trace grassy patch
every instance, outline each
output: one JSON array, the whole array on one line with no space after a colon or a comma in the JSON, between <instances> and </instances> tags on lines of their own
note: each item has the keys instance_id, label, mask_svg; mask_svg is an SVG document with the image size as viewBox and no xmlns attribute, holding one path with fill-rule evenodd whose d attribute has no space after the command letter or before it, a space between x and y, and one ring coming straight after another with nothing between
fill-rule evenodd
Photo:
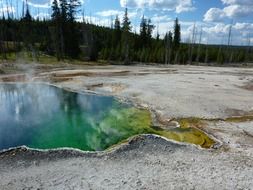
<instances>
[{"instance_id":1,"label":"grassy patch","mask_svg":"<svg viewBox=\"0 0 253 190\"><path fill-rule=\"evenodd\" d=\"M80 59L74 59L66 58L60 61L58 61L56 57L39 52L36 56L34 55L30 52L24 51L22 51L17 53L13 52L10 52L6 54L6 59L1 55L0 54L0 59L4 59L7 62L15 62L32 63L49 64L54 64L65 63L77 65L107 65L110 63L100 60L95 62L93 61L84 61Z\"/></svg>"}]
</instances>

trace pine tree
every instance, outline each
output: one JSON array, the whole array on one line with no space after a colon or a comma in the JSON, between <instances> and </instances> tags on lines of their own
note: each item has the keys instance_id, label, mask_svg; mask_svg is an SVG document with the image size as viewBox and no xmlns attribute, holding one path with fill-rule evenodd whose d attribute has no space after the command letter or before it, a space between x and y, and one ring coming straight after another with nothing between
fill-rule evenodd
<instances>
[{"instance_id":1,"label":"pine tree","mask_svg":"<svg viewBox=\"0 0 253 190\"><path fill-rule=\"evenodd\" d=\"M180 43L180 27L178 19L175 23L174 33L168 32L164 40L160 39L158 34L156 39L152 38L153 29L151 21L143 17L140 26L143 26L140 31L141 35L131 32L130 21L126 10L123 23L116 16L114 27L109 28L86 23L84 18L82 23L76 21L75 17L78 10L78 0L52 0L52 7L53 11L51 16L51 20L43 20L33 19L25 0L24 0L22 18L14 18L12 14L7 12L0 16L0 55L4 60L14 53L18 54L24 47L33 58L38 58L37 53L42 52L49 55L55 55L58 59L69 58L79 58L79 41L82 41L82 55L89 60L96 61L98 57L118 61L124 60L126 64L130 62L130 60L163 63L186 63L190 60L202 61L207 63L212 62L225 63L229 61L243 62L244 61L251 62L253 59L249 35L249 42L245 48L230 47L231 43L231 28L228 36L228 45L214 46L208 44L200 46L202 37L201 32L198 44L198 48L188 48L187 44ZM196 32L193 32L192 40L189 39L189 47L196 41ZM140 43L142 35L144 43ZM83 34L83 39L80 35L81 30Z\"/></svg>"},{"instance_id":2,"label":"pine tree","mask_svg":"<svg viewBox=\"0 0 253 190\"><path fill-rule=\"evenodd\" d=\"M26 21L28 22L31 22L32 21L32 17L29 10L28 5L26 11L24 18L22 19Z\"/></svg>"},{"instance_id":3,"label":"pine tree","mask_svg":"<svg viewBox=\"0 0 253 190\"><path fill-rule=\"evenodd\" d=\"M3 12L2 19L0 21L0 52L2 55L2 59L7 59L6 49L5 45L6 35L6 22L5 17Z\"/></svg>"},{"instance_id":4,"label":"pine tree","mask_svg":"<svg viewBox=\"0 0 253 190\"><path fill-rule=\"evenodd\" d=\"M148 28L147 23L147 19L145 19L144 15L143 15L140 25L140 45L142 48L146 46L147 42L147 26Z\"/></svg>"},{"instance_id":5,"label":"pine tree","mask_svg":"<svg viewBox=\"0 0 253 190\"><path fill-rule=\"evenodd\" d=\"M75 16L75 15L78 11L78 6L79 8L81 4L79 0L69 0L67 13L68 17L68 19L72 22L74 22Z\"/></svg>"},{"instance_id":6,"label":"pine tree","mask_svg":"<svg viewBox=\"0 0 253 190\"><path fill-rule=\"evenodd\" d=\"M30 13L29 7L26 1L26 10L23 18L22 19L23 24L22 25L22 30L23 40L26 50L28 51L32 50L33 42L33 29L31 25L32 25L32 17ZM29 34L31 35L26 35Z\"/></svg>"},{"instance_id":7,"label":"pine tree","mask_svg":"<svg viewBox=\"0 0 253 190\"><path fill-rule=\"evenodd\" d=\"M56 34L54 35L55 39L55 46L56 52L58 59L60 59L65 56L64 55L72 58L76 58L78 57L80 53L79 42L79 34L75 19L75 15L77 11L78 6L80 5L80 1L78 0L59 0L59 5L57 0L54 0L52 6L53 13L51 15Z\"/></svg>"},{"instance_id":8,"label":"pine tree","mask_svg":"<svg viewBox=\"0 0 253 190\"><path fill-rule=\"evenodd\" d=\"M53 0L52 5L51 9L52 7L52 16L51 14L52 21L56 21L59 20L60 16L60 9L58 3L58 1L57 0Z\"/></svg>"},{"instance_id":9,"label":"pine tree","mask_svg":"<svg viewBox=\"0 0 253 190\"><path fill-rule=\"evenodd\" d=\"M67 0L59 0L60 4L60 9L62 22L66 22L67 21L68 13L68 5Z\"/></svg>"},{"instance_id":10,"label":"pine tree","mask_svg":"<svg viewBox=\"0 0 253 190\"><path fill-rule=\"evenodd\" d=\"M121 28L120 21L118 15L117 15L115 19L114 26L113 42L114 49L115 47L116 49L119 43L120 45L121 39Z\"/></svg>"},{"instance_id":11,"label":"pine tree","mask_svg":"<svg viewBox=\"0 0 253 190\"><path fill-rule=\"evenodd\" d=\"M114 26L114 29L120 31L121 29L120 25L120 21L118 15L116 15Z\"/></svg>"},{"instance_id":12,"label":"pine tree","mask_svg":"<svg viewBox=\"0 0 253 190\"><path fill-rule=\"evenodd\" d=\"M123 37L122 42L123 46L124 60L124 64L129 64L130 60L129 54L130 42L130 35L131 27L131 23L128 16L128 10L126 7L125 12L123 19L122 26Z\"/></svg>"},{"instance_id":13,"label":"pine tree","mask_svg":"<svg viewBox=\"0 0 253 190\"><path fill-rule=\"evenodd\" d=\"M52 3L52 14L51 16L53 25L52 27L51 34L53 39L55 51L58 62L59 61L61 60L63 56L63 52L61 50L61 33L60 35L61 29L61 22L60 18L61 16L60 9L57 0L54 0Z\"/></svg>"},{"instance_id":14,"label":"pine tree","mask_svg":"<svg viewBox=\"0 0 253 190\"><path fill-rule=\"evenodd\" d=\"M170 32L166 34L165 37L165 64L170 64L171 62L172 47L173 37L171 31L168 31Z\"/></svg>"},{"instance_id":15,"label":"pine tree","mask_svg":"<svg viewBox=\"0 0 253 190\"><path fill-rule=\"evenodd\" d=\"M123 32L128 33L130 33L131 29L131 22L128 16L128 10L126 7L123 19L123 21L122 25L123 23L122 28Z\"/></svg>"},{"instance_id":16,"label":"pine tree","mask_svg":"<svg viewBox=\"0 0 253 190\"><path fill-rule=\"evenodd\" d=\"M181 27L179 23L178 18L176 18L174 26L174 37L173 42L175 50L179 50L178 49L180 45L181 37Z\"/></svg>"},{"instance_id":17,"label":"pine tree","mask_svg":"<svg viewBox=\"0 0 253 190\"><path fill-rule=\"evenodd\" d=\"M149 40L152 38L152 34L154 29L155 29L155 26L152 24L151 19L148 19L147 30L147 36Z\"/></svg>"},{"instance_id":18,"label":"pine tree","mask_svg":"<svg viewBox=\"0 0 253 190\"><path fill-rule=\"evenodd\" d=\"M116 59L118 59L118 55L117 50L118 52L118 46L120 49L121 37L121 28L120 21L118 15L116 15L116 16L113 27L112 40L111 54L111 58L115 60Z\"/></svg>"},{"instance_id":19,"label":"pine tree","mask_svg":"<svg viewBox=\"0 0 253 190\"><path fill-rule=\"evenodd\" d=\"M66 53L66 38L65 40L66 32L67 15L67 1L65 0L59 0L60 8L60 18L59 22L60 26L59 26L60 42L60 47L63 57Z\"/></svg>"},{"instance_id":20,"label":"pine tree","mask_svg":"<svg viewBox=\"0 0 253 190\"><path fill-rule=\"evenodd\" d=\"M153 30L154 30L155 26L152 24L151 19L146 20L144 16L143 16L141 21L140 28L140 39L141 47L143 48L147 48L151 46L151 42Z\"/></svg>"},{"instance_id":21,"label":"pine tree","mask_svg":"<svg viewBox=\"0 0 253 190\"><path fill-rule=\"evenodd\" d=\"M75 20L75 16L78 10L78 8L80 5L80 1L78 0L69 0L68 4L67 5L67 26L66 31L67 35L65 36L66 40L67 51L66 51L68 55L72 58L77 58L80 53L79 42L79 34L77 26Z\"/></svg>"}]
</instances>

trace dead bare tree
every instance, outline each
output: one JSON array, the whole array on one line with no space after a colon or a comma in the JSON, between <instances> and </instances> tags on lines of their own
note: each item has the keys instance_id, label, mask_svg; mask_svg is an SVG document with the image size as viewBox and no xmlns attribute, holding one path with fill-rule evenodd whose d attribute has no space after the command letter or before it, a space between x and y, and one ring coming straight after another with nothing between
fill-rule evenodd
<instances>
[{"instance_id":1,"label":"dead bare tree","mask_svg":"<svg viewBox=\"0 0 253 190\"><path fill-rule=\"evenodd\" d=\"M18 0L16 0L16 11L15 9L16 13L16 21L19 17L19 5Z\"/></svg>"},{"instance_id":2,"label":"dead bare tree","mask_svg":"<svg viewBox=\"0 0 253 190\"><path fill-rule=\"evenodd\" d=\"M199 37L198 47L197 54L196 62L199 62L200 60L201 46L202 39L203 29L201 25L201 27Z\"/></svg>"},{"instance_id":3,"label":"dead bare tree","mask_svg":"<svg viewBox=\"0 0 253 190\"><path fill-rule=\"evenodd\" d=\"M196 25L194 22L192 33L191 40L189 48L190 48L189 51L189 61L188 59L189 64L192 64L193 58L193 52L195 44L196 36Z\"/></svg>"},{"instance_id":4,"label":"dead bare tree","mask_svg":"<svg viewBox=\"0 0 253 190\"><path fill-rule=\"evenodd\" d=\"M231 46L230 48L231 44L232 39L231 41L232 37L231 39L232 35L232 23L229 27L228 38L227 46L226 57L226 61L227 63L231 63L232 61L233 56L233 52L231 50Z\"/></svg>"},{"instance_id":5,"label":"dead bare tree","mask_svg":"<svg viewBox=\"0 0 253 190\"><path fill-rule=\"evenodd\" d=\"M208 63L209 61L209 37L207 37L206 47L205 56L205 63Z\"/></svg>"},{"instance_id":6,"label":"dead bare tree","mask_svg":"<svg viewBox=\"0 0 253 190\"><path fill-rule=\"evenodd\" d=\"M244 60L245 63L249 61L249 59L251 48L251 36L250 32L247 36L247 40L246 44L247 42L246 46Z\"/></svg>"}]
</instances>

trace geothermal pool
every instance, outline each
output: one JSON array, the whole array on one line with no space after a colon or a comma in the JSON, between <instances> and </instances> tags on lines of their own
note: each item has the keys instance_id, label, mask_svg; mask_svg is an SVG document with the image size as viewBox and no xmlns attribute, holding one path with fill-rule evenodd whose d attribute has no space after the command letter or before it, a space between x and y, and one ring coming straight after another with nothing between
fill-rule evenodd
<instances>
[{"instance_id":1,"label":"geothermal pool","mask_svg":"<svg viewBox=\"0 0 253 190\"><path fill-rule=\"evenodd\" d=\"M68 148L75 148L86 151L95 151L104 150L134 135L141 134L156 134L180 141L198 144L204 147L210 147L213 142L208 136L195 129L176 129L168 131L152 128L152 121L150 113L146 110L137 109L125 103L121 103L114 98L110 97L76 93L52 86L44 84L0 84L0 150L22 146L24 145L30 148L43 149Z\"/></svg>"},{"instance_id":2,"label":"geothermal pool","mask_svg":"<svg viewBox=\"0 0 253 190\"><path fill-rule=\"evenodd\" d=\"M52 86L41 84L2 84L0 87L0 149L5 149L25 145L31 148L46 149L65 147L77 148L83 150L103 150L114 144L119 142L135 134L146 132L143 128L138 128L138 122L143 121L142 125L150 126L150 121L149 114L145 111L133 108L126 104L120 103L111 97L106 97L87 94L81 94L68 91ZM132 126L137 124L136 129Z\"/></svg>"}]
</instances>

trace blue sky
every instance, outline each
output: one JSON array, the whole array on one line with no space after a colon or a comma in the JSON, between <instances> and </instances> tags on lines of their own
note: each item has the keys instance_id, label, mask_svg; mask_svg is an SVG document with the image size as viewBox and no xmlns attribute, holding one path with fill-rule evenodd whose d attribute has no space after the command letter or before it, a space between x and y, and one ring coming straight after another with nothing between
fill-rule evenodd
<instances>
[{"instance_id":1,"label":"blue sky","mask_svg":"<svg viewBox=\"0 0 253 190\"><path fill-rule=\"evenodd\" d=\"M121 19L126 5L129 9L129 15L132 22L133 30L137 32L139 31L139 23L142 15L144 15L152 20L156 27L154 34L158 31L163 36L167 31L172 30L173 25L173 21L177 16L180 21L182 29L182 41L188 41L192 40L192 33L194 25L198 35L202 29L203 36L202 43L210 43L214 44L225 43L227 42L227 35L231 24L232 26L232 43L239 45L246 45L250 42L253 43L253 0L82 0L82 10L84 10L85 18L90 20L94 23L107 26L110 26L111 20L117 15L119 15ZM30 8L34 17L50 16L50 0L28 0ZM21 14L22 0L5 0L0 0L0 14L5 13L8 9L15 17ZM9 4L12 1L13 5Z\"/></svg>"}]
</instances>

